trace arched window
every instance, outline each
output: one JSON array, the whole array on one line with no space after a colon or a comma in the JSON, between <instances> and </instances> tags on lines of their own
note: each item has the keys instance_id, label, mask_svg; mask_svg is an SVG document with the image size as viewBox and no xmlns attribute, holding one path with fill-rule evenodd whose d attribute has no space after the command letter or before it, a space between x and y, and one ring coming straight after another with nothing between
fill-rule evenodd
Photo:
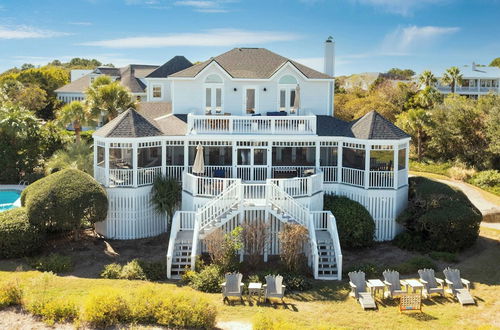
<instances>
[{"instance_id":1,"label":"arched window","mask_svg":"<svg viewBox=\"0 0 500 330\"><path fill-rule=\"evenodd\" d=\"M205 79L205 110L207 114L214 113L221 113L223 108L223 80L219 75L215 74L209 74Z\"/></svg>"},{"instance_id":2,"label":"arched window","mask_svg":"<svg viewBox=\"0 0 500 330\"><path fill-rule=\"evenodd\" d=\"M279 84L278 89L279 93L278 98L278 111L285 111L291 114L297 114L298 110L296 104L295 105L296 99L296 89L298 85L298 81L294 76L290 75L285 75L279 79L278 84Z\"/></svg>"},{"instance_id":3,"label":"arched window","mask_svg":"<svg viewBox=\"0 0 500 330\"><path fill-rule=\"evenodd\" d=\"M279 84L292 84L296 85L298 83L295 77L294 77L290 75L286 75L282 77L281 77L279 81Z\"/></svg>"},{"instance_id":4,"label":"arched window","mask_svg":"<svg viewBox=\"0 0 500 330\"><path fill-rule=\"evenodd\" d=\"M208 76L207 76L205 80L205 83L218 83L222 84L223 82L222 78L218 75L216 74L212 74Z\"/></svg>"}]
</instances>

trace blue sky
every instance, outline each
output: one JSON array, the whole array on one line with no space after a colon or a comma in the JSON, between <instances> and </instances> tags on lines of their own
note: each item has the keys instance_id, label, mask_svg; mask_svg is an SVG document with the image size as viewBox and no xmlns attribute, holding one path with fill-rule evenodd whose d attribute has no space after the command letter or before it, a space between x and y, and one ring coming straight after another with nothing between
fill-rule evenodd
<instances>
[{"instance_id":1,"label":"blue sky","mask_svg":"<svg viewBox=\"0 0 500 330\"><path fill-rule=\"evenodd\" d=\"M386 71L392 67L409 68L419 72L427 68L437 72L452 65L470 64L473 60L484 65L500 55L500 0L247 0L25 0L0 0L0 71L25 63L44 64L56 58L65 61L73 57L96 58L105 63L111 62L119 66L131 63L161 64L175 55L183 55L192 61L204 60L235 47L264 47L317 69L322 69L323 41L331 34L336 42L336 75L373 71Z\"/></svg>"}]
</instances>

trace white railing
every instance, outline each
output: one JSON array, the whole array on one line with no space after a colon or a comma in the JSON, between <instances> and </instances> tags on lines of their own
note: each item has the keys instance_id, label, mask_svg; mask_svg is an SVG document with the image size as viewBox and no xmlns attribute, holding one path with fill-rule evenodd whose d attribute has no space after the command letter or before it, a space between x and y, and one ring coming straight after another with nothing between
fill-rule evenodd
<instances>
[{"instance_id":1,"label":"white railing","mask_svg":"<svg viewBox=\"0 0 500 330\"><path fill-rule=\"evenodd\" d=\"M398 188L404 186L408 184L408 173L406 169L403 169L398 171Z\"/></svg>"},{"instance_id":2,"label":"white railing","mask_svg":"<svg viewBox=\"0 0 500 330\"><path fill-rule=\"evenodd\" d=\"M363 187L364 185L364 170L362 170L351 168L342 168L342 183L344 183Z\"/></svg>"},{"instance_id":3,"label":"white railing","mask_svg":"<svg viewBox=\"0 0 500 330\"><path fill-rule=\"evenodd\" d=\"M100 183L107 185L106 180L106 170L104 167L98 166L94 166L94 178Z\"/></svg>"},{"instance_id":4,"label":"white railing","mask_svg":"<svg viewBox=\"0 0 500 330\"><path fill-rule=\"evenodd\" d=\"M171 276L172 264L173 259L173 255L175 247L175 243L180 224L180 211L177 211L174 215L172 221L172 225L171 225L169 242L167 252L167 276L170 280Z\"/></svg>"},{"instance_id":5,"label":"white railing","mask_svg":"<svg viewBox=\"0 0 500 330\"><path fill-rule=\"evenodd\" d=\"M196 259L198 248L199 240L200 220L200 218L196 217L194 221L193 237L191 254L191 258L190 262L191 270L195 270L196 263Z\"/></svg>"},{"instance_id":6,"label":"white railing","mask_svg":"<svg viewBox=\"0 0 500 330\"><path fill-rule=\"evenodd\" d=\"M109 169L109 185L112 186L133 186L133 172L135 172L131 169Z\"/></svg>"},{"instance_id":7,"label":"white railing","mask_svg":"<svg viewBox=\"0 0 500 330\"><path fill-rule=\"evenodd\" d=\"M310 252L311 264L313 272L314 279L318 279L319 275L319 255L317 243L316 232L315 227L313 221L309 220L308 223L308 227L310 242L310 247L311 251ZM312 215L310 215L310 220L312 217Z\"/></svg>"},{"instance_id":8,"label":"white railing","mask_svg":"<svg viewBox=\"0 0 500 330\"><path fill-rule=\"evenodd\" d=\"M313 221L314 227L317 230L327 230L328 224L328 216L327 212L323 211L312 211L311 213L313 217Z\"/></svg>"},{"instance_id":9,"label":"white railing","mask_svg":"<svg viewBox=\"0 0 500 330\"><path fill-rule=\"evenodd\" d=\"M489 92L491 91L496 92L498 91L498 87L481 87L480 90L482 92Z\"/></svg>"},{"instance_id":10,"label":"white railing","mask_svg":"<svg viewBox=\"0 0 500 330\"><path fill-rule=\"evenodd\" d=\"M239 180L234 178L224 178L202 177L198 176L185 172L184 171L182 185L184 190L188 192L193 196L208 197L214 197L218 195L224 191L228 186Z\"/></svg>"},{"instance_id":11,"label":"white railing","mask_svg":"<svg viewBox=\"0 0 500 330\"><path fill-rule=\"evenodd\" d=\"M201 207L197 212L196 216L199 220L200 230L207 228L212 225L217 219L219 217L223 215L230 210L233 206L238 205L241 200L242 196L241 185L241 181L239 180L229 186L229 187L216 197Z\"/></svg>"},{"instance_id":12,"label":"white railing","mask_svg":"<svg viewBox=\"0 0 500 330\"><path fill-rule=\"evenodd\" d=\"M214 175L214 171L219 170L220 170L224 171L225 177L226 178L231 178L232 176L232 166L224 165L225 166L209 165L205 165L204 170L205 170L204 175L209 177L213 177ZM189 166L188 169L189 173L192 173L192 170L193 166Z\"/></svg>"},{"instance_id":13,"label":"white railing","mask_svg":"<svg viewBox=\"0 0 500 330\"><path fill-rule=\"evenodd\" d=\"M341 250L340 242L338 234L338 228L337 230L336 220L333 214L329 211L327 211L328 215L327 231L329 232L331 237L333 241L336 262L337 268L337 279L340 281L342 278L342 266L343 258Z\"/></svg>"},{"instance_id":14,"label":"white railing","mask_svg":"<svg viewBox=\"0 0 500 330\"><path fill-rule=\"evenodd\" d=\"M137 169L138 175L138 186L152 184L154 180L157 176L161 176L161 166L157 166L159 167L141 168Z\"/></svg>"},{"instance_id":15,"label":"white railing","mask_svg":"<svg viewBox=\"0 0 500 330\"><path fill-rule=\"evenodd\" d=\"M188 114L188 132L191 134L280 134L316 134L316 116L238 116L196 115Z\"/></svg>"},{"instance_id":16,"label":"white railing","mask_svg":"<svg viewBox=\"0 0 500 330\"><path fill-rule=\"evenodd\" d=\"M180 216L179 221L180 222L179 226L179 230L192 230L195 228L195 224L196 212L192 211L179 211Z\"/></svg>"},{"instance_id":17,"label":"white railing","mask_svg":"<svg viewBox=\"0 0 500 330\"><path fill-rule=\"evenodd\" d=\"M393 188L394 186L394 172L392 171L370 171L369 176L369 187L372 188Z\"/></svg>"},{"instance_id":18,"label":"white railing","mask_svg":"<svg viewBox=\"0 0 500 330\"><path fill-rule=\"evenodd\" d=\"M311 196L322 190L323 178L323 174L324 173L320 172L313 175L306 177L299 177L287 179L270 179L270 181L278 186L285 191L285 192L293 197L298 197Z\"/></svg>"},{"instance_id":19,"label":"white railing","mask_svg":"<svg viewBox=\"0 0 500 330\"><path fill-rule=\"evenodd\" d=\"M266 184L264 183L244 183L243 185L242 183L243 193L243 199L247 200L248 199L254 200L261 199L265 199L266 197Z\"/></svg>"},{"instance_id":20,"label":"white railing","mask_svg":"<svg viewBox=\"0 0 500 330\"><path fill-rule=\"evenodd\" d=\"M305 176L305 171L308 170L313 170L316 168L313 166L272 166L271 170L272 174L272 177L275 177L281 173L279 172L295 172L297 177L301 177Z\"/></svg>"},{"instance_id":21,"label":"white railing","mask_svg":"<svg viewBox=\"0 0 500 330\"><path fill-rule=\"evenodd\" d=\"M182 174L184 170L184 166L182 165L173 165L171 166L166 166L165 171L166 177L174 179L180 181L182 178Z\"/></svg>"},{"instance_id":22,"label":"white railing","mask_svg":"<svg viewBox=\"0 0 500 330\"><path fill-rule=\"evenodd\" d=\"M307 227L307 223L305 222L309 220L309 210L304 206L300 204L292 197L270 180L267 180L267 189L266 198L268 203L275 207L282 212L292 217L297 223Z\"/></svg>"},{"instance_id":23,"label":"white railing","mask_svg":"<svg viewBox=\"0 0 500 330\"><path fill-rule=\"evenodd\" d=\"M324 174L324 182L331 183L337 182L338 180L338 168L335 166L321 166L320 168L321 170Z\"/></svg>"}]
</instances>

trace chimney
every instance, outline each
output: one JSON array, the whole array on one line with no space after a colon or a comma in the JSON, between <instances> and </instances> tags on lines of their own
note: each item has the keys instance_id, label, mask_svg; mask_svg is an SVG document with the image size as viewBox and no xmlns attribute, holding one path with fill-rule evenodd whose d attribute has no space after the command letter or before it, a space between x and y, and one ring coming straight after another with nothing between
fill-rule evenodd
<instances>
[{"instance_id":1,"label":"chimney","mask_svg":"<svg viewBox=\"0 0 500 330\"><path fill-rule=\"evenodd\" d=\"M324 64L324 73L328 75L333 76L335 75L335 44L331 35L325 42Z\"/></svg>"}]
</instances>

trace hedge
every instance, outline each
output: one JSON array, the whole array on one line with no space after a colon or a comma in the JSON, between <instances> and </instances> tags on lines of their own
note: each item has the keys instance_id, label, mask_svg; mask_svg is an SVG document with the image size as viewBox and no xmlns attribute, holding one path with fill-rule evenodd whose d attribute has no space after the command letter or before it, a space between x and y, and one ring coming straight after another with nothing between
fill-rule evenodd
<instances>
[{"instance_id":1,"label":"hedge","mask_svg":"<svg viewBox=\"0 0 500 330\"><path fill-rule=\"evenodd\" d=\"M412 177L409 181L409 194L410 198L408 207L396 220L408 230L396 237L395 243L402 248L424 251L432 250L436 251L455 252L471 246L479 236L479 228L482 217L481 213L470 201L462 191L453 188L445 184L421 177Z\"/></svg>"},{"instance_id":2,"label":"hedge","mask_svg":"<svg viewBox=\"0 0 500 330\"><path fill-rule=\"evenodd\" d=\"M352 248L368 247L372 245L374 241L375 227L375 223L371 215L363 205L346 197L338 196L325 195L324 202L324 209L332 212L336 219L340 242L343 247Z\"/></svg>"},{"instance_id":3,"label":"hedge","mask_svg":"<svg viewBox=\"0 0 500 330\"><path fill-rule=\"evenodd\" d=\"M37 181L24 190L21 196L21 201L26 207L28 219L33 225L43 228L49 231L63 231L79 229L82 224L86 222L93 224L105 220L107 214L108 204L107 194L102 186L89 175L81 171L74 169L66 169L57 172Z\"/></svg>"},{"instance_id":4,"label":"hedge","mask_svg":"<svg viewBox=\"0 0 500 330\"><path fill-rule=\"evenodd\" d=\"M40 248L44 240L44 235L42 231L29 223L25 208L17 208L6 211L0 213L0 257L6 258L26 256L31 254Z\"/></svg>"}]
</instances>

